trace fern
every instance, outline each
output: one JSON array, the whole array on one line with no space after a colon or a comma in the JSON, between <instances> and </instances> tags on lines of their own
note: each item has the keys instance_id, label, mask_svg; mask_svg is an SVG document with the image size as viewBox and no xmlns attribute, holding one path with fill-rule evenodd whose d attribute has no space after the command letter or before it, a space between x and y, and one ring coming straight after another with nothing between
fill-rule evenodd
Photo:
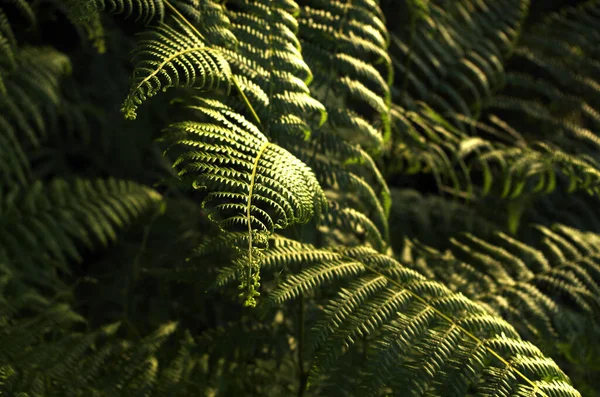
<instances>
[{"instance_id":1,"label":"fern","mask_svg":"<svg viewBox=\"0 0 600 397\"><path fill-rule=\"evenodd\" d=\"M256 127L219 102L197 98L198 105L191 107L206 115L212 123L195 123L187 122L171 125L167 135L175 144L187 148L174 163L181 176L200 174L193 181L194 188L205 188L209 191L202 204L211 210L209 217L217 222L222 230L232 232L247 230L241 242L238 238L233 238L230 244L239 246L243 241L248 243L248 262L242 284L247 290L244 294L247 304L253 305L254 289L259 286L258 264L253 257L254 251L253 240L257 246L264 246L267 238L274 230L284 228L296 222L304 223L325 206L323 194L317 181L309 168L284 149L270 143Z\"/></svg>"},{"instance_id":2,"label":"fern","mask_svg":"<svg viewBox=\"0 0 600 397\"><path fill-rule=\"evenodd\" d=\"M468 234L461 238L452 240L453 246L452 252L445 255L429 248L421 247L416 250L417 257L426 258L428 270L455 290L483 303L493 311L501 315L517 327L522 335L543 345L553 345L557 338L566 342L574 335L590 332L585 319L597 319L600 303L597 298L600 285L596 246L598 235L583 232L561 225L556 225L552 230L542 226L535 227L542 238L541 251L499 232L494 240L485 241ZM451 275L446 271L449 267L453 268ZM472 279L480 280L473 284Z\"/></svg>"},{"instance_id":3,"label":"fern","mask_svg":"<svg viewBox=\"0 0 600 397\"><path fill-rule=\"evenodd\" d=\"M142 58L136 66L136 74L133 79L133 84L130 92L122 107L122 111L127 119L135 119L137 107L147 98L156 95L160 90L165 91L171 87L193 87L198 89L215 90L219 88L219 84L230 84L232 77L228 64L219 51L209 48L201 37L187 26L180 19L174 18L175 28L165 25L157 27L150 33L148 38L140 43L138 57Z\"/></svg>"},{"instance_id":4,"label":"fern","mask_svg":"<svg viewBox=\"0 0 600 397\"><path fill-rule=\"evenodd\" d=\"M598 318L598 137L596 34L598 0L589 0L577 7L542 5L524 0L413 1L231 0L80 0L31 2L15 0L0 5L0 351L0 394L39 396L331 395L556 396L594 396L596 387ZM259 310L250 310L229 299L241 291L242 302Z\"/></svg>"},{"instance_id":5,"label":"fern","mask_svg":"<svg viewBox=\"0 0 600 397\"><path fill-rule=\"evenodd\" d=\"M196 172L202 174L192 185L197 188L206 186L210 191L203 204L215 201L211 205L224 218L218 222L224 231L237 231L236 227L247 227L247 234L243 239L247 246L248 261L240 287L246 305L254 306L259 284L258 263L255 257L260 254L253 244L256 240L261 248L273 229L285 227L295 222L306 223L313 214L313 206L318 209L323 206L322 191L311 171L291 154L269 142L257 126L252 125L241 115L215 101L200 100L199 106L192 107L212 119L213 123L172 125L172 129L199 135L205 141L197 143L179 136L177 143L208 151L192 151L185 153L175 162L175 167L184 162L180 175ZM190 62L187 53L197 56L201 35L188 21L175 19L176 25L190 36L196 38L196 42L184 41L183 45L160 34L141 46L152 55L164 40L173 44L173 51L165 60L162 54L157 56L162 62L150 61L149 68L138 65L137 70L147 75L136 84L123 108L127 117L133 117L136 106L147 96L155 94L162 84L156 84L156 75L162 75L170 84L164 87L194 85L196 73L210 77L215 75L233 79L250 113L261 128L274 132L297 127L298 122L303 123L301 116L305 110L311 109L321 114L320 123L324 122L325 112L321 105L308 96L303 84L293 73L299 64L294 58L298 56L297 49L283 41L263 58L246 58L244 53L253 54L252 47L234 54L223 46L214 51L240 67L251 62L264 66L263 76L250 76L258 80L255 89L270 92L264 97L271 102L267 115L257 114L244 92L247 88L245 80L232 76L227 63L223 57L214 62ZM263 12L274 19L266 24L255 16L241 12L232 14L234 33L238 33L236 20L253 21L261 29L276 28L284 38L290 30L284 23L288 9L278 7L272 10L268 4L250 6L256 12ZM273 67L276 60L281 68L286 65L292 69L272 78L268 77L267 64ZM180 81L178 72L172 65L183 66L187 77L185 82ZM169 28L162 27L170 37L187 37ZM202 82L198 88L217 89L217 84ZM241 242L232 238L231 246L239 246ZM279 171L289 179L285 181L278 176ZM195 70L206 65L210 67L205 70ZM296 175L290 179L289 171Z\"/></svg>"},{"instance_id":6,"label":"fern","mask_svg":"<svg viewBox=\"0 0 600 397\"><path fill-rule=\"evenodd\" d=\"M393 385L393 390L419 390L437 393L462 395L470 388L484 395L499 391L501 395L510 395L525 391L547 393L551 390L558 395L576 395L563 374L531 344L518 340L517 333L508 323L486 313L482 307L405 267L386 256L364 247L317 251L311 246L287 240L272 243L279 247L265 253L263 270L289 266L300 259L307 268L291 276L269 294L268 301L275 306L338 280L350 280L328 304L322 320L315 328L314 340L318 349L311 377L313 386L317 387L320 374L329 373L344 352L353 347L360 338L374 339L365 352L367 359L364 365L344 369L351 372L355 381L347 385L349 391L358 386L363 394L376 395L387 385ZM427 349L437 346L445 346L438 354L429 354ZM487 389L489 384L503 384L504 389ZM424 367L432 369L420 376L415 369ZM547 381L548 374L552 374L554 380ZM341 383L336 383L336 388L343 387Z\"/></svg>"}]
</instances>

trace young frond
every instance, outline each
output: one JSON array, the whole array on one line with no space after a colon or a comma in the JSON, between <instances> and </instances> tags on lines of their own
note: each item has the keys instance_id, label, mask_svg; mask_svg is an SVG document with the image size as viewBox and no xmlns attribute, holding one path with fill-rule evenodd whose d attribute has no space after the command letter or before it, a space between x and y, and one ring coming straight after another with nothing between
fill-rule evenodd
<instances>
[{"instance_id":1,"label":"young frond","mask_svg":"<svg viewBox=\"0 0 600 397\"><path fill-rule=\"evenodd\" d=\"M228 63L218 49L210 47L203 37L178 17L173 17L174 28L166 24L161 24L149 32L146 39L142 40L136 50L137 63L135 67L132 87L122 106L122 111L127 119L136 119L136 109L146 100L161 91L174 87L191 87L203 90L216 90L222 85L229 91L233 77Z\"/></svg>"}]
</instances>

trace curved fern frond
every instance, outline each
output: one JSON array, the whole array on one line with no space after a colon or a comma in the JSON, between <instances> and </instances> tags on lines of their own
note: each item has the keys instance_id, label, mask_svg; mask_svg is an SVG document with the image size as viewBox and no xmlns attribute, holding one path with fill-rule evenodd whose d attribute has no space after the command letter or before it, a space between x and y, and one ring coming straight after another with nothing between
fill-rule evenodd
<instances>
[{"instance_id":1,"label":"curved fern frond","mask_svg":"<svg viewBox=\"0 0 600 397\"><path fill-rule=\"evenodd\" d=\"M429 271L456 291L463 293L472 299L483 303L491 310L506 318L524 335L535 342L552 346L557 338L566 341L575 335L590 331L584 327L585 319L598 319L600 312L600 272L598 243L600 238L597 234L583 232L561 225L556 225L551 229L541 226L536 227L541 237L541 251L503 233L497 233L495 239L483 240L469 233L458 239L452 239L453 247L452 252L441 253L420 245L415 253L424 260Z\"/></svg>"},{"instance_id":2,"label":"curved fern frond","mask_svg":"<svg viewBox=\"0 0 600 397\"><path fill-rule=\"evenodd\" d=\"M335 382L335 387L354 391L359 390L366 395L380 395L385 388L386 394L400 395L408 390L427 392L437 395L463 395L469 391L483 395L510 396L525 392L556 395L577 396L568 379L555 364L530 343L520 340L513 327L498 317L489 314L480 306L460 294L455 294L438 282L430 281L388 257L366 247L340 248L317 254L309 245L293 244L287 246L286 253L275 249L272 256L267 250L264 260L282 266L303 255L303 251L313 251L315 255L308 266L276 287L268 297L269 302L277 304L311 292L332 281L345 282L337 297L327 304L322 320L315 329L314 337L318 350L309 381L313 387L319 387L321 375L330 374L335 377L335 369L343 355L360 348L359 340L368 341L362 350L367 363L343 368L351 380L346 384ZM489 385L504 385L500 389Z\"/></svg>"},{"instance_id":3,"label":"curved fern frond","mask_svg":"<svg viewBox=\"0 0 600 397\"><path fill-rule=\"evenodd\" d=\"M128 96L122 105L122 111L127 119L135 119L137 107L148 98L157 94L160 90L165 91L172 87L190 87L207 90L215 90L225 83L228 92L233 77L228 63L221 54L220 50L209 47L206 42L181 19L173 17L175 28L165 24L161 24L148 33L147 38L141 42L136 55L138 59L135 69L132 87Z\"/></svg>"},{"instance_id":4,"label":"curved fern frond","mask_svg":"<svg viewBox=\"0 0 600 397\"><path fill-rule=\"evenodd\" d=\"M167 130L167 138L175 146L183 147L183 152L173 164L181 177L191 176L194 188L206 188L208 191L202 205L210 209L209 217L217 222L220 228L237 240L235 232L247 232L243 239L248 246L248 271L243 281L249 284L248 297L250 303L257 283L250 280L257 278L257 267L253 256L255 252L253 240L260 240L263 244L274 230L284 228L295 223L306 223L314 214L324 210L325 198L318 182L309 168L286 150L268 141L265 135L254 125L225 105L215 100L195 98L197 105L189 108L199 111L210 121L204 122L184 122L171 125Z\"/></svg>"}]
</instances>

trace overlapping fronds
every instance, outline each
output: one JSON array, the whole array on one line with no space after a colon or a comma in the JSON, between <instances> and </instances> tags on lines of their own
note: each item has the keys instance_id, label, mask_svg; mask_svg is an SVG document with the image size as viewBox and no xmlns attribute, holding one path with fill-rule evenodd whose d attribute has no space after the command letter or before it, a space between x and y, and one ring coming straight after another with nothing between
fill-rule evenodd
<instances>
[{"instance_id":1,"label":"overlapping fronds","mask_svg":"<svg viewBox=\"0 0 600 397\"><path fill-rule=\"evenodd\" d=\"M79 179L71 183L61 180L56 180L46 186L39 181L27 189L0 190L0 233L3 243L0 249L2 256L12 262L17 262L31 270L31 275L39 274L34 269L40 259L50 260L68 273L67 260L77 260L81 258L77 244L83 244L89 247L98 243L105 244L116 238L116 229L122 227L152 207L162 196L149 188L132 183L113 179L92 181Z\"/></svg>"},{"instance_id":2,"label":"overlapping fronds","mask_svg":"<svg viewBox=\"0 0 600 397\"><path fill-rule=\"evenodd\" d=\"M247 274L242 283L248 287L247 299L252 299L258 284L258 269L253 242L259 247L264 246L269 235L276 229L281 229L296 223L305 223L316 213L320 212L325 206L325 198L318 182L309 168L286 150L270 142L253 124L219 101L196 98L196 105L189 107L207 116L208 122L186 122L170 125L165 138L184 151L173 164L181 177L191 176L195 188L208 190L202 204L211 211L209 217L217 222L221 229L227 232L239 247L244 241L248 246ZM241 240L236 232L247 232Z\"/></svg>"},{"instance_id":3,"label":"overlapping fronds","mask_svg":"<svg viewBox=\"0 0 600 397\"><path fill-rule=\"evenodd\" d=\"M515 66L507 76L506 87L497 97L490 100L486 105L486 111L492 111L512 118L517 121L513 124L523 131L530 129L536 133L525 135L530 140L537 139L560 147L563 151L581 156L586 155L588 159L598 155L600 140L596 131L600 125L600 103L598 97L600 86L597 82L599 67L592 54L597 50L597 27L600 22L598 15L600 3L596 1L589 1L577 8L568 8L563 11L553 14L535 26L523 37L522 42L515 51L512 62Z\"/></svg>"},{"instance_id":4,"label":"overlapping fronds","mask_svg":"<svg viewBox=\"0 0 600 397\"><path fill-rule=\"evenodd\" d=\"M332 208L346 220L330 214L329 230L351 235L358 231L353 227L358 220L371 231L372 243L383 249L388 237L387 224L390 202L389 191L381 173L370 155L380 150L384 140L389 134L389 118L391 71L390 62L386 52L388 38L381 11L375 2L335 2L299 1L298 34L304 58L311 70L311 94L327 107L328 117L327 122L319 128L314 128L310 140L296 144L292 141L285 146L312 168L332 201Z\"/></svg>"},{"instance_id":5,"label":"overlapping fronds","mask_svg":"<svg viewBox=\"0 0 600 397\"><path fill-rule=\"evenodd\" d=\"M491 117L489 123L478 122L462 117L454 117L471 126L476 135L465 134L430 108L422 105L412 112L395 105L391 113L394 123L394 143L388 155L393 161L386 171L389 175L400 174L432 173L440 190L452 189L458 192L465 192L469 198L475 197L474 185L479 185L478 194L485 196L491 193L503 198L513 199L525 194L549 194L559 185L569 193L582 189L590 193L599 193L600 165L592 156L574 156L553 145L542 142L528 143L523 136L497 117Z\"/></svg>"},{"instance_id":6,"label":"overlapping fronds","mask_svg":"<svg viewBox=\"0 0 600 397\"><path fill-rule=\"evenodd\" d=\"M389 39L383 14L376 1L343 2L339 1L305 0L300 2L299 34L305 59L316 77L311 85L311 93L327 107L329 114L329 121L325 127L326 131L351 143L357 143L372 151L379 150L390 131L389 105L391 100L390 87L392 79L391 61L387 53Z\"/></svg>"},{"instance_id":7,"label":"overlapping fronds","mask_svg":"<svg viewBox=\"0 0 600 397\"><path fill-rule=\"evenodd\" d=\"M305 139L310 135L311 127L323 124L327 117L325 107L318 101L311 97L307 85L313 79L313 74L304 61L300 52L300 43L296 35L298 24L295 16L298 12L298 5L293 1L256 1L234 0L225 4L225 12L231 22L231 30L240 44L234 49L223 49L235 73L239 76L238 81L240 88L248 97L257 114L265 134L279 144L294 139Z\"/></svg>"},{"instance_id":8,"label":"overlapping fronds","mask_svg":"<svg viewBox=\"0 0 600 397\"><path fill-rule=\"evenodd\" d=\"M451 396L579 396L566 374L576 377L600 365L591 346L600 329L600 217L597 210L600 175L597 130L600 124L597 54L599 0L555 14L521 35L530 0L405 0L290 0L11 0L0 5L0 383L0 394L12 396L182 396L198 395ZM120 111L133 120L141 104L148 108L134 124L121 119L116 98L124 96L130 50L137 32L143 33L134 50L133 81ZM65 129L91 131L91 148L49 136ZM117 239L117 230L153 209L158 211L99 254L89 249ZM247 306L259 304L263 310L249 311L229 299L237 285ZM78 33L89 37L104 55L93 55ZM168 96L147 100L167 89L180 108L167 108ZM107 129L120 139L108 148L102 144ZM132 181L91 179L113 174L132 176ZM72 102L81 113L81 122L71 120ZM531 232L526 222L542 223ZM188 258L193 246L199 257Z\"/></svg>"},{"instance_id":9,"label":"overlapping fronds","mask_svg":"<svg viewBox=\"0 0 600 397\"><path fill-rule=\"evenodd\" d=\"M482 239L470 233L456 239L452 239L453 247L451 252L442 253L431 248L419 245L414 259L421 258L420 268L432 277L441 280L453 290L485 304L488 308L502 316L517 328L521 334L538 343L552 345L556 339L567 341L575 335L587 332L586 322L600 319L600 253L599 249L600 235L584 232L562 225L555 225L552 229L542 226L535 227L541 237L541 245L539 249L519 241L503 233L497 233L493 239Z\"/></svg>"},{"instance_id":10,"label":"overlapping fronds","mask_svg":"<svg viewBox=\"0 0 600 397\"><path fill-rule=\"evenodd\" d=\"M243 106L229 107L217 100L197 98L198 106L190 106L210 121L200 123L186 122L172 125L169 130L174 134L166 139L188 147L175 164L180 170L180 176L195 173L193 186L209 189L203 203L213 209L212 217L226 232L238 232L244 229L247 233L240 241L237 234L232 234L231 246L238 248L245 245L248 258L241 289L248 305L253 305L259 278L257 257L269 234L276 228L283 228L297 222L304 223L324 206L324 198L319 184L308 167L286 150L268 140L273 138L308 137L311 123L322 124L326 117L325 108L310 96L305 83L310 79L310 71L302 60L295 34L297 28L293 15L297 6L292 2L240 2L231 2L230 9L221 9L231 21L231 30L238 40L236 50L221 46L209 48L201 35L187 19L174 18L175 28L164 25L154 30L156 37L141 44L141 54L158 58L136 66L133 88L123 107L126 116L132 118L138 104L148 96L172 86L183 85L208 90L219 96L218 83L223 80L234 83L241 96ZM170 45L165 59L164 41ZM210 12L219 13L216 3ZM186 76L181 82L180 73ZM317 116L314 122L311 113Z\"/></svg>"},{"instance_id":11,"label":"overlapping fronds","mask_svg":"<svg viewBox=\"0 0 600 397\"><path fill-rule=\"evenodd\" d=\"M484 308L438 283L427 279L386 256L366 247L342 248L331 250L317 250L309 245L284 239L264 254L263 268L289 268L295 262L301 262L304 269L290 276L270 293L267 301L276 306L293 298L320 290L325 285L343 283L335 298L327 303L323 317L314 330L317 353L311 374L312 386L318 389L320 376L335 375L335 368L343 355L355 349L363 350L365 361L363 365L356 363L351 367L346 366L344 376L354 380L344 383L334 382L335 387L367 395L404 395L407 391L417 394L427 392L436 395L465 395L468 391L483 395L516 395L523 393L562 395L579 395L570 385L568 379L555 364L530 343L520 340L515 330L506 322L487 313Z\"/></svg>"},{"instance_id":12,"label":"overlapping fronds","mask_svg":"<svg viewBox=\"0 0 600 397\"><path fill-rule=\"evenodd\" d=\"M400 80L395 93L401 104L408 105L414 101L424 101L436 110L446 115L457 113L473 118L478 116L482 101L488 98L498 89L502 87L504 80L504 60L512 50L527 12L529 0L504 0L502 1L472 1L448 3L429 2L427 14L419 13L418 18L413 14L418 11L408 9L409 21L393 25L398 27L392 31L391 58Z\"/></svg>"},{"instance_id":13,"label":"overlapping fronds","mask_svg":"<svg viewBox=\"0 0 600 397\"><path fill-rule=\"evenodd\" d=\"M103 326L92 332L75 332L74 328L84 320L64 305L49 305L44 312L35 316L7 319L1 339L0 359L3 364L0 392L12 396L42 395L47 396L76 396L87 393L102 396L142 395L147 396L184 396L188 393L201 393L205 385L193 385L185 378L196 369L196 376L201 375L194 364L199 360L192 355L193 340L188 333L180 339L179 348L173 349L176 354L164 353L166 343L177 329L177 323L164 324L151 334L132 343L115 337L121 326L117 323Z\"/></svg>"}]
</instances>

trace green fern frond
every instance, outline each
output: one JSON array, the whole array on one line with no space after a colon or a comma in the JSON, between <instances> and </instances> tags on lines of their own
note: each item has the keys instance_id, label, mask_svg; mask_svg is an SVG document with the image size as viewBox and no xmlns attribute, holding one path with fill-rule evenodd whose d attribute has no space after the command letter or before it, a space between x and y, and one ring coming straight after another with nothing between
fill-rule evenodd
<instances>
[{"instance_id":1,"label":"green fern frond","mask_svg":"<svg viewBox=\"0 0 600 397\"><path fill-rule=\"evenodd\" d=\"M258 239L260 248L274 230L285 228L295 223L305 223L315 214L323 210L325 206L324 196L319 184L311 170L303 163L286 150L270 142L254 125L219 101L195 98L197 105L189 107L202 113L209 122L185 122L171 125L167 131L167 139L184 151L173 164L181 177L191 176L195 189L207 188L208 192L202 204L209 209L209 216L236 242L233 246L247 243L248 262L245 277L241 280L248 285L247 301L252 302L256 287L258 266L255 257L258 253L253 245ZM240 241L240 235L234 232L247 232Z\"/></svg>"},{"instance_id":2,"label":"green fern frond","mask_svg":"<svg viewBox=\"0 0 600 397\"><path fill-rule=\"evenodd\" d=\"M391 62L386 51L389 39L380 8L376 2L343 3L339 1L328 2L316 1L300 1L299 37L302 42L303 54L307 62L315 72L315 79L311 87L312 94L326 106L330 115L330 121L325 127L328 132L353 143L359 143L369 150L378 151L389 135L390 127L389 109L391 98L389 86L392 78Z\"/></svg>"},{"instance_id":3,"label":"green fern frond","mask_svg":"<svg viewBox=\"0 0 600 397\"><path fill-rule=\"evenodd\" d=\"M156 204L162 197L155 191L133 183L111 179L107 180L90 181L80 179L70 183L60 180L56 180L46 186L39 181L27 189L0 190L0 234L5 242L1 248L1 252L9 261L18 263L25 268L35 268L40 258L49 258L69 274L66 264L68 259L81 260L77 243L82 243L90 247L99 242L105 245L116 238L116 228L124 226ZM40 274L33 270L31 275Z\"/></svg>"},{"instance_id":4,"label":"green fern frond","mask_svg":"<svg viewBox=\"0 0 600 397\"><path fill-rule=\"evenodd\" d=\"M17 54L15 68L11 70L9 75L4 75L6 91L8 95L0 97L0 107L3 113L3 117L19 129L21 134L25 135L32 144L39 145L39 139L46 134L47 124L44 119L52 120L57 118L60 101L60 80L71 71L71 65L69 59L63 54L51 48L31 48L22 48Z\"/></svg>"},{"instance_id":5,"label":"green fern frond","mask_svg":"<svg viewBox=\"0 0 600 397\"><path fill-rule=\"evenodd\" d=\"M231 31L237 38L239 43L236 49L222 49L235 73L250 81L265 100L264 105L256 108L265 134L279 144L294 136L304 140L313 123L318 126L324 123L327 118L326 110L321 103L310 96L307 85L312 80L313 74L304 61L300 52L300 44L296 36L298 25L296 18L299 6L293 1L278 2L266 1L251 2L240 0L235 0L226 4L224 10L231 22Z\"/></svg>"},{"instance_id":6,"label":"green fern frond","mask_svg":"<svg viewBox=\"0 0 600 397\"><path fill-rule=\"evenodd\" d=\"M592 159L597 156L600 140L595 132L599 124L598 113L599 105L596 99L600 91L600 87L596 81L598 74L598 64L588 55L594 52L594 45L588 38L596 33L594 27L599 21L597 15L600 4L596 1L589 1L578 7L567 7L561 11L552 14L532 27L514 53L514 71L507 74L507 85L498 96L486 104L486 111L499 112L518 121L521 131L536 130L536 135L526 134L529 141L538 140L561 148L567 154L585 155Z\"/></svg>"},{"instance_id":7,"label":"green fern frond","mask_svg":"<svg viewBox=\"0 0 600 397\"><path fill-rule=\"evenodd\" d=\"M536 389L543 393L551 389L558 395L579 395L570 385L568 379L550 359L545 358L539 350L529 343L519 340L516 331L506 322L487 313L482 307L459 294L453 293L441 284L428 280L390 258L366 247L340 247L327 254L321 254L316 261L296 274L290 276L269 295L269 302L276 304L307 294L335 280L350 280L327 305L322 320L315 329L314 339L318 348L310 379L313 387L319 387L318 380L337 366L340 358L350 350L359 349L358 340L367 340L365 353L366 365L343 369L352 372L353 381L347 390L359 390L366 395L379 395L385 387L387 394L400 395L408 389L442 395L464 395L468 390L485 395L499 394L509 396ZM291 246L288 254L279 252L272 258L282 265L294 258L296 252L310 250L308 245ZM336 382L335 387L344 388L343 384ZM502 388L491 387L502 384Z\"/></svg>"},{"instance_id":8,"label":"green fern frond","mask_svg":"<svg viewBox=\"0 0 600 397\"><path fill-rule=\"evenodd\" d=\"M552 230L541 226L535 227L541 234L542 251L502 233L498 233L496 239L484 240L469 234L452 241L454 245L452 254L443 254L422 246L417 249L418 256L424 258L429 270L453 289L466 294L469 298L479 301L514 324L520 332L535 342L553 344L556 338L565 340L575 333L582 332L582 317L597 318L600 311L600 301L597 296L600 291L600 268L598 264L598 235L584 232L561 225L555 225Z\"/></svg>"},{"instance_id":9,"label":"green fern frond","mask_svg":"<svg viewBox=\"0 0 600 397\"><path fill-rule=\"evenodd\" d=\"M392 35L392 48L391 55L395 69L403 76L404 80L394 93L402 105L408 106L415 101L424 101L444 115L458 113L477 119L483 102L504 85L504 67L502 63L513 50L522 24L527 13L529 1L523 0L507 0L505 1L470 1L448 5L430 4L428 15L421 18L411 19L410 24L398 24ZM459 122L457 126L463 130L467 127Z\"/></svg>"},{"instance_id":10,"label":"green fern frond","mask_svg":"<svg viewBox=\"0 0 600 397\"><path fill-rule=\"evenodd\" d=\"M94 7L99 11L105 10L112 13L119 14L123 14L126 18L134 15L137 21L140 19L147 24L153 21L162 22L165 12L165 0L70 0L76 4L79 8L78 13L85 16L84 11Z\"/></svg>"},{"instance_id":11,"label":"green fern frond","mask_svg":"<svg viewBox=\"0 0 600 397\"><path fill-rule=\"evenodd\" d=\"M127 119L135 119L137 107L148 98L157 94L160 90L165 91L172 87L190 87L207 90L216 90L224 83L228 92L233 77L229 65L218 49L214 49L207 45L203 37L201 37L180 19L176 17L173 19L175 27L164 24L154 28L140 44L137 54L138 62L135 68L132 88L122 107L122 111Z\"/></svg>"}]
</instances>

